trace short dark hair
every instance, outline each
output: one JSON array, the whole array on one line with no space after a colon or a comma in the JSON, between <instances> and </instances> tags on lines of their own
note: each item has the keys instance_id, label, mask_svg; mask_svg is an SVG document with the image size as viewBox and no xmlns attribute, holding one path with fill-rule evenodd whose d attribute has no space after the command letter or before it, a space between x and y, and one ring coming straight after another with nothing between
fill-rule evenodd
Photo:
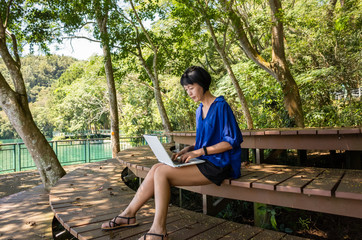
<instances>
[{"instance_id":1,"label":"short dark hair","mask_svg":"<svg viewBox=\"0 0 362 240\"><path fill-rule=\"evenodd\" d=\"M208 90L211 83L211 77L209 73L204 69L202 67L196 66L192 66L188 68L181 77L180 82L181 85L183 86L196 83L200 85L203 88L204 92L204 93Z\"/></svg>"}]
</instances>

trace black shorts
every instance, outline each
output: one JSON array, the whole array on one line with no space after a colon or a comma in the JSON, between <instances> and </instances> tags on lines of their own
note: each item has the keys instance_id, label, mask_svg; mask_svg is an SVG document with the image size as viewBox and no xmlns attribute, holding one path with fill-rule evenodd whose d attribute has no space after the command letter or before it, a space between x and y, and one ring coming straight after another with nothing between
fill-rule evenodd
<instances>
[{"instance_id":1,"label":"black shorts","mask_svg":"<svg viewBox=\"0 0 362 240\"><path fill-rule=\"evenodd\" d=\"M199 164L197 164L197 166L202 174L208 179L212 182L219 186L220 186L223 181L228 178L230 178L232 169L231 165L228 165L224 167L219 167L214 165L214 164L207 160L204 161L206 162Z\"/></svg>"}]
</instances>

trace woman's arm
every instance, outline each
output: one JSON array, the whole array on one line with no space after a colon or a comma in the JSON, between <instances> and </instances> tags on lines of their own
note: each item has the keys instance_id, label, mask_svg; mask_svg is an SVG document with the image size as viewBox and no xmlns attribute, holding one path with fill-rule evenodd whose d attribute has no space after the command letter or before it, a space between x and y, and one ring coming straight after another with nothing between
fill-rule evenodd
<instances>
[{"instance_id":1,"label":"woman's arm","mask_svg":"<svg viewBox=\"0 0 362 240\"><path fill-rule=\"evenodd\" d=\"M209 155L221 153L232 149L232 147L230 144L230 143L224 141L211 146L206 147L207 155ZM191 159L194 158L199 157L206 154L203 148L198 149L193 151L192 150L187 152L185 151L184 153L177 155L180 156L180 161L183 162L187 162ZM181 153L182 151L178 152Z\"/></svg>"}]
</instances>

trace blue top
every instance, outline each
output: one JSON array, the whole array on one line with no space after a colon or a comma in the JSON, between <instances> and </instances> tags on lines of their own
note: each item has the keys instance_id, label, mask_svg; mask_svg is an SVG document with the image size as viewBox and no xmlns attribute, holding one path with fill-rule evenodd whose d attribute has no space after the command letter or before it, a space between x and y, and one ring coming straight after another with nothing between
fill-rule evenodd
<instances>
[{"instance_id":1,"label":"blue top","mask_svg":"<svg viewBox=\"0 0 362 240\"><path fill-rule=\"evenodd\" d=\"M243 140L241 132L231 108L222 96L216 98L210 107L205 119L202 118L202 114L203 104L201 103L196 111L196 140L194 149L196 150L204 147L211 146L224 141L228 142L233 147L232 149L222 153L209 155L203 155L199 158L208 160L218 167L224 167L231 164L234 173L229 177L236 178L240 177L241 159L241 149L240 145Z\"/></svg>"}]
</instances>

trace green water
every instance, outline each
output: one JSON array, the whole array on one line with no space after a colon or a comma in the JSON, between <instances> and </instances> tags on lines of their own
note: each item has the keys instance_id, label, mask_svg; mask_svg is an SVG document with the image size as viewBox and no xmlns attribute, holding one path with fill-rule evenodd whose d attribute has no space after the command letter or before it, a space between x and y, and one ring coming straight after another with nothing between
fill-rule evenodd
<instances>
[{"instance_id":1,"label":"green water","mask_svg":"<svg viewBox=\"0 0 362 240\"><path fill-rule=\"evenodd\" d=\"M94 162L112 158L111 140L107 139L90 139L86 140L53 141L49 143L53 149L62 165L76 164ZM0 174L27 170L36 169L35 165L25 145L21 139L0 139ZM142 146L146 143L142 137L122 137L120 140L120 151L132 147ZM170 140L164 136L159 136L161 142L166 143Z\"/></svg>"},{"instance_id":2,"label":"green water","mask_svg":"<svg viewBox=\"0 0 362 240\"><path fill-rule=\"evenodd\" d=\"M49 142L58 157L58 159L62 165L66 165L93 162L108 159L112 157L111 145L110 140L101 140L93 141L76 140L72 141L61 141ZM20 139L2 140L1 141L3 145L0 144L0 174L3 173L35 169L35 165L26 147ZM123 144L123 149L130 147L130 144Z\"/></svg>"}]
</instances>

